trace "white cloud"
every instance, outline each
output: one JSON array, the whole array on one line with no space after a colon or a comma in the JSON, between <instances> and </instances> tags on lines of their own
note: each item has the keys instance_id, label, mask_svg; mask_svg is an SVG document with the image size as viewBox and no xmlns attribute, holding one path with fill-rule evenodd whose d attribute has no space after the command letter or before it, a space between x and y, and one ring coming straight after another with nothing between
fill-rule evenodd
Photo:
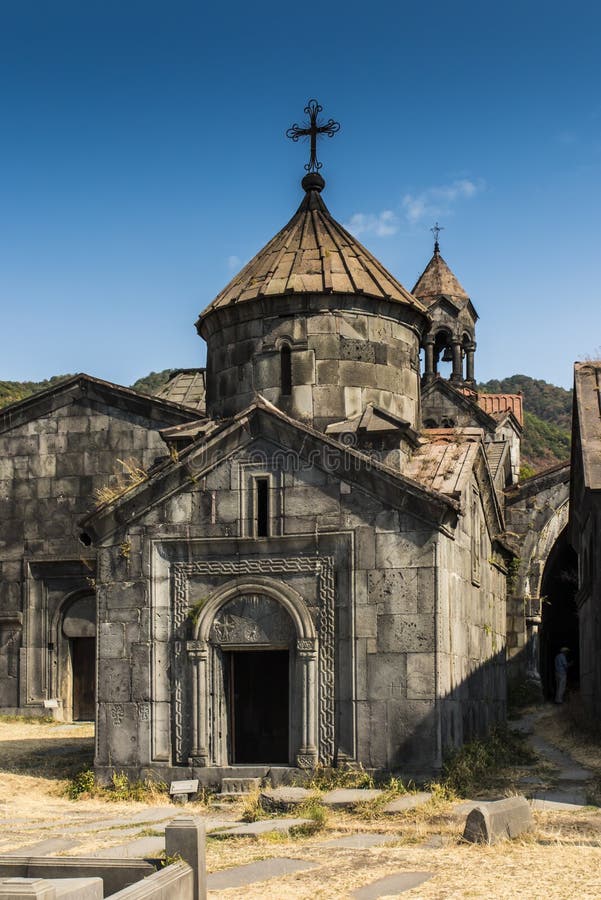
<instances>
[{"instance_id":1,"label":"white cloud","mask_svg":"<svg viewBox=\"0 0 601 900\"><path fill-rule=\"evenodd\" d=\"M242 260L236 255L230 255L227 259L227 267L230 272L234 272L238 270L241 266Z\"/></svg>"},{"instance_id":2,"label":"white cloud","mask_svg":"<svg viewBox=\"0 0 601 900\"><path fill-rule=\"evenodd\" d=\"M412 225L424 219L433 219L449 214L451 208L457 201L471 198L485 188L483 182L463 178L454 181L447 185L438 186L427 189L417 194L407 194L403 197L402 206L407 219Z\"/></svg>"},{"instance_id":3,"label":"white cloud","mask_svg":"<svg viewBox=\"0 0 601 900\"><path fill-rule=\"evenodd\" d=\"M350 220L343 226L349 231L356 236L366 233L374 234L379 237L387 237L395 234L398 230L399 225L398 218L392 210L384 210L379 213L356 213L352 215Z\"/></svg>"}]
</instances>

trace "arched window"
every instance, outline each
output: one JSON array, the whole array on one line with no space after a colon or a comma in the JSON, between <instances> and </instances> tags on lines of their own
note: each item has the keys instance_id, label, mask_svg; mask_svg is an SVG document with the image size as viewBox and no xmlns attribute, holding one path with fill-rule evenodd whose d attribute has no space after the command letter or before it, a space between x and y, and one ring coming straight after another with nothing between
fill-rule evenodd
<instances>
[{"instance_id":1,"label":"arched window","mask_svg":"<svg viewBox=\"0 0 601 900\"><path fill-rule=\"evenodd\" d=\"M280 351L281 379L281 392L283 396L290 396L292 392L292 373L291 352L290 348L287 344L283 344Z\"/></svg>"}]
</instances>

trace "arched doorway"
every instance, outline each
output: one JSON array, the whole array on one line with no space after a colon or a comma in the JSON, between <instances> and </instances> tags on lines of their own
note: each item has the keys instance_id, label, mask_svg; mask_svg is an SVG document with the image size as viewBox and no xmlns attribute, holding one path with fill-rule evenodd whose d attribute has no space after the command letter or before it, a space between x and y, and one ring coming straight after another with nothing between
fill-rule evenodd
<instances>
[{"instance_id":1,"label":"arched doorway","mask_svg":"<svg viewBox=\"0 0 601 900\"><path fill-rule=\"evenodd\" d=\"M192 734L191 765L313 765L317 757L317 643L313 621L302 598L290 587L257 577L252 583L237 581L222 588L204 603L195 628L197 639L189 643L192 714Z\"/></svg>"},{"instance_id":2,"label":"arched doorway","mask_svg":"<svg viewBox=\"0 0 601 900\"><path fill-rule=\"evenodd\" d=\"M96 645L96 599L94 593L86 592L67 599L63 605L59 631L59 691L67 718L76 721L91 721L95 719Z\"/></svg>"},{"instance_id":3,"label":"arched doorway","mask_svg":"<svg viewBox=\"0 0 601 900\"><path fill-rule=\"evenodd\" d=\"M540 660L539 667L544 694L547 699L552 699L555 691L554 660L561 647L566 646L570 648L569 659L571 664L568 675L568 690L577 690L579 685L579 626L575 597L577 589L577 556L568 541L567 530L564 528L550 552L544 569L541 584L541 600Z\"/></svg>"}]
</instances>

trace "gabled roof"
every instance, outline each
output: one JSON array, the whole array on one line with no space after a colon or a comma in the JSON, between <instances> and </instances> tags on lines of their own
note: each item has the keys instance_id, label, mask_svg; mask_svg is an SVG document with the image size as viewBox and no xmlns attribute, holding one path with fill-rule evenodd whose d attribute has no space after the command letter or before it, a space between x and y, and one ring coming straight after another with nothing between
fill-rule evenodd
<instances>
[{"instance_id":1,"label":"gabled roof","mask_svg":"<svg viewBox=\"0 0 601 900\"><path fill-rule=\"evenodd\" d=\"M428 485L390 468L358 450L346 446L316 430L287 416L263 398L259 398L248 408L231 419L223 421L206 438L202 436L182 452L176 460L168 460L158 466L147 480L129 490L110 503L104 504L82 520L81 525L97 541L107 538L120 528L135 521L157 504L202 478L215 467L257 438L261 438L281 447L318 467L321 460L329 473L372 493L387 505L404 510L409 514L443 528L456 517L459 507L455 499L433 489Z\"/></svg>"},{"instance_id":2,"label":"gabled roof","mask_svg":"<svg viewBox=\"0 0 601 900\"><path fill-rule=\"evenodd\" d=\"M421 396L423 410L427 409L428 398L433 394L440 393L444 395L460 409L471 415L476 422L487 431L494 433L497 426L495 418L488 414L476 401L474 392L468 392L463 388L456 388L445 378L437 377L422 388Z\"/></svg>"},{"instance_id":3,"label":"gabled roof","mask_svg":"<svg viewBox=\"0 0 601 900\"><path fill-rule=\"evenodd\" d=\"M411 427L410 423L379 407L369 403L361 413L348 419L328 425L325 430L327 435L358 433L356 432L372 435L396 433L407 438L412 445L417 446L418 442L418 435Z\"/></svg>"},{"instance_id":4,"label":"gabled roof","mask_svg":"<svg viewBox=\"0 0 601 900\"><path fill-rule=\"evenodd\" d=\"M201 413L205 411L206 377L206 370L202 368L176 370L170 374L168 381L156 392L155 396L193 409Z\"/></svg>"},{"instance_id":5,"label":"gabled roof","mask_svg":"<svg viewBox=\"0 0 601 900\"><path fill-rule=\"evenodd\" d=\"M498 539L504 528L503 516L492 474L487 459L483 442L483 430L475 428L457 428L453 429L431 429L427 431L428 442L419 447L404 470L408 476L417 480L433 490L450 496L459 501L464 493L468 489L474 473L480 486L483 509L486 517L491 538Z\"/></svg>"},{"instance_id":6,"label":"gabled roof","mask_svg":"<svg viewBox=\"0 0 601 900\"><path fill-rule=\"evenodd\" d=\"M39 392L0 410L0 432L7 431L48 414L81 398L95 399L118 408L126 409L132 413L156 422L158 428L190 421L199 417L192 410L177 404L81 373L70 377L46 390Z\"/></svg>"},{"instance_id":7,"label":"gabled roof","mask_svg":"<svg viewBox=\"0 0 601 900\"><path fill-rule=\"evenodd\" d=\"M574 371L575 381L575 389L574 393L577 418L576 424L579 431L579 440L581 451L584 482L586 488L593 490L601 490L601 360L582 363L575 363Z\"/></svg>"},{"instance_id":8,"label":"gabled roof","mask_svg":"<svg viewBox=\"0 0 601 900\"><path fill-rule=\"evenodd\" d=\"M309 189L294 216L229 283L200 315L196 328L208 314L219 308L271 296L330 293L339 294L356 294L393 301L425 313L425 307L361 244L333 218L320 195L322 180L319 176L307 177Z\"/></svg>"},{"instance_id":9,"label":"gabled roof","mask_svg":"<svg viewBox=\"0 0 601 900\"><path fill-rule=\"evenodd\" d=\"M462 301L468 301L469 297L437 249L435 249L434 254L411 292L427 306L442 296L458 299Z\"/></svg>"}]
</instances>

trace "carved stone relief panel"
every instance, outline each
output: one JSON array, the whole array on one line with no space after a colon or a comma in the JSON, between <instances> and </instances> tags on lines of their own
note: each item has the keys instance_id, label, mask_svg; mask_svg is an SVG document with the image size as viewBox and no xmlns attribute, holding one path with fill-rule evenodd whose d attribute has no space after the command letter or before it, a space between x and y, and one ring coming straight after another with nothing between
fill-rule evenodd
<instances>
[{"instance_id":1,"label":"carved stone relief panel","mask_svg":"<svg viewBox=\"0 0 601 900\"><path fill-rule=\"evenodd\" d=\"M275 645L288 645L295 639L295 630L289 615L278 602L267 596L259 594L246 594L231 600L221 608L213 623L210 634L211 642L222 645L264 644Z\"/></svg>"}]
</instances>

